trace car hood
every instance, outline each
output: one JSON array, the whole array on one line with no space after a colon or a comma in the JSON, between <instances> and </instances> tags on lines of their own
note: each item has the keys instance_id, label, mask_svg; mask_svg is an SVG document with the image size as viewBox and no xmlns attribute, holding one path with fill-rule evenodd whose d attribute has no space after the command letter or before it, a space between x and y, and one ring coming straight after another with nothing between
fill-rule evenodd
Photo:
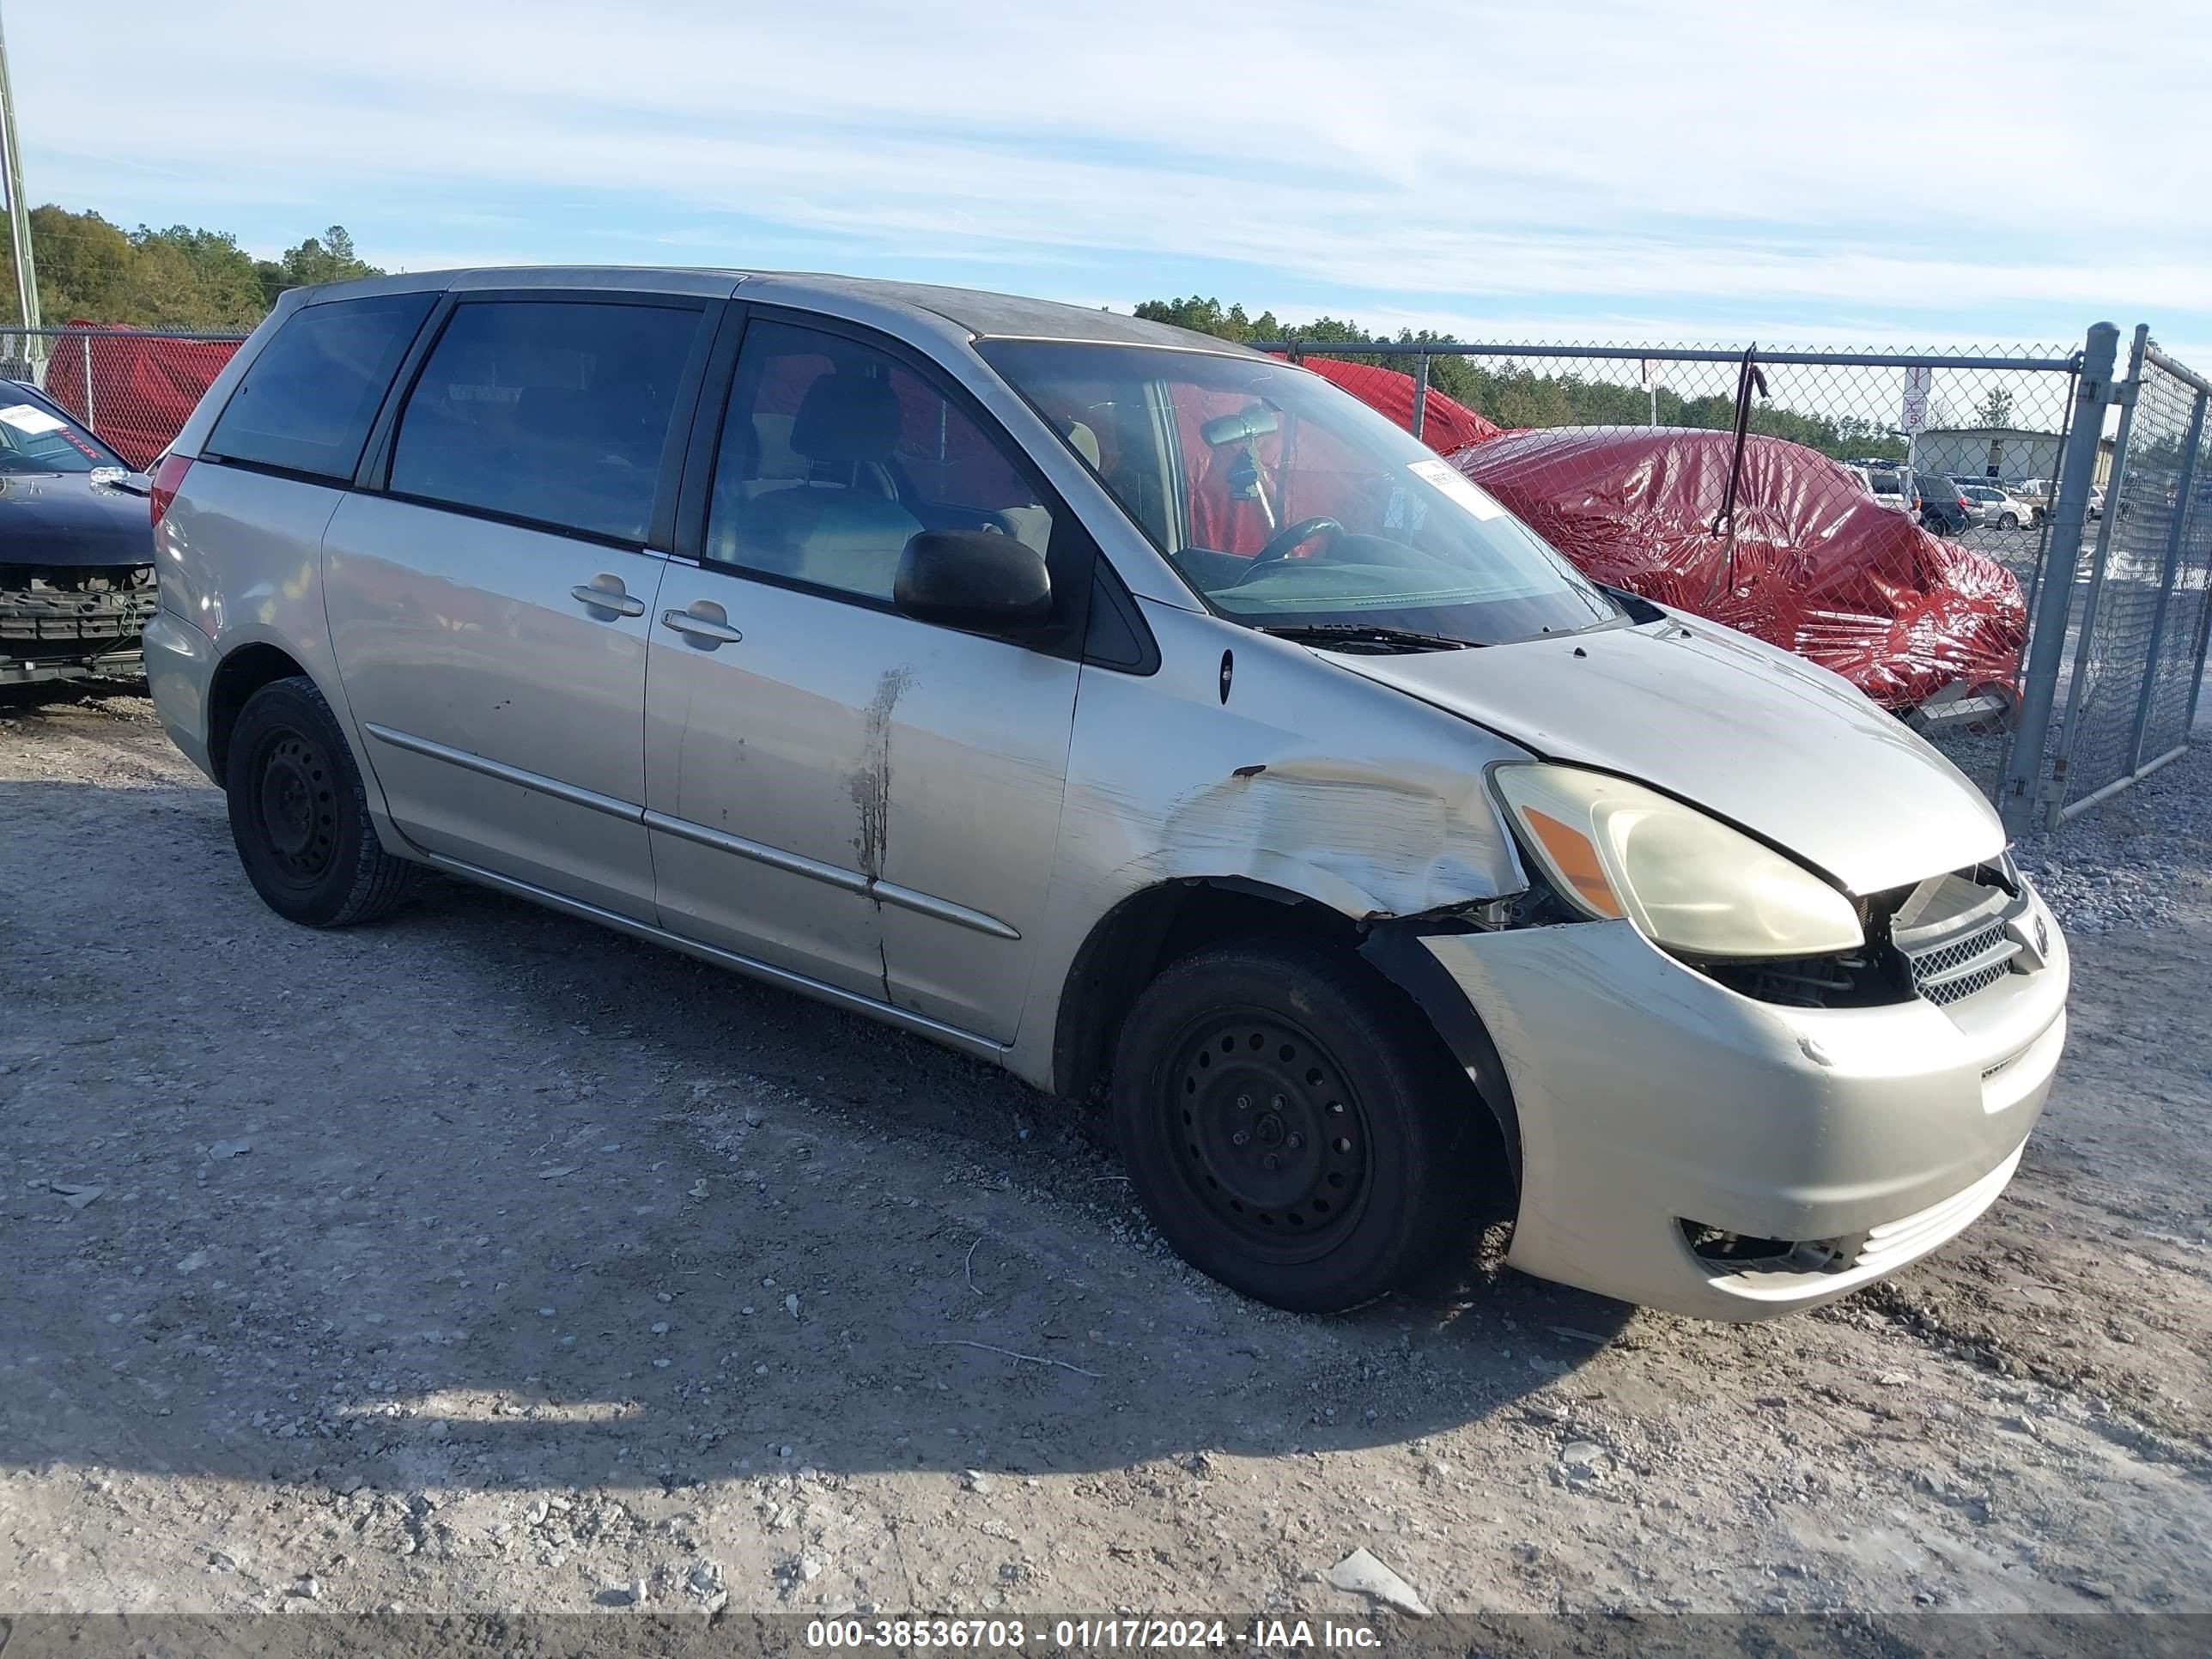
<instances>
[{"instance_id":1,"label":"car hood","mask_svg":"<svg viewBox=\"0 0 2212 1659\"><path fill-rule=\"evenodd\" d=\"M1329 659L1358 674L1474 721L1550 759L1587 764L1651 784L1737 824L1816 866L1856 895L1876 893L1996 857L2007 842L2001 821L1974 787L1939 752L1837 676L1741 634L1687 617L1469 650L1381 656L1332 653Z\"/></svg>"},{"instance_id":2,"label":"car hood","mask_svg":"<svg viewBox=\"0 0 2212 1659\"><path fill-rule=\"evenodd\" d=\"M0 565L82 568L146 565L154 560L146 496L81 474L0 474Z\"/></svg>"}]
</instances>

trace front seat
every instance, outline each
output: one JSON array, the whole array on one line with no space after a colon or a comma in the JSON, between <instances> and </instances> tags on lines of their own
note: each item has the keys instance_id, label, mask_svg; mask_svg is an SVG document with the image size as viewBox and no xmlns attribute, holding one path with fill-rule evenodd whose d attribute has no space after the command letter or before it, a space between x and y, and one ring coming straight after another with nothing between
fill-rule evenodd
<instances>
[{"instance_id":1,"label":"front seat","mask_svg":"<svg viewBox=\"0 0 2212 1659\"><path fill-rule=\"evenodd\" d=\"M804 482L761 496L743 510L735 562L837 589L889 599L904 544L923 527L898 501L891 463L900 432L901 414L896 395L887 381L835 371L817 378L809 388L792 423L790 447L807 465Z\"/></svg>"}]
</instances>

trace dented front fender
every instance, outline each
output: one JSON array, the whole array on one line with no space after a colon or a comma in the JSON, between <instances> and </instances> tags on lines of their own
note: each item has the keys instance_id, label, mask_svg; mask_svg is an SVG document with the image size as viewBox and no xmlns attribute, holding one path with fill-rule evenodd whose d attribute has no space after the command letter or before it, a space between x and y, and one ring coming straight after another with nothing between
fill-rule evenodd
<instances>
[{"instance_id":1,"label":"dented front fender","mask_svg":"<svg viewBox=\"0 0 2212 1659\"><path fill-rule=\"evenodd\" d=\"M1243 879L1316 902L1358 922L1419 915L1522 892L1528 886L1515 847L1482 783L1486 766L1527 752L1474 724L1348 672L1332 672L1308 648L1224 624L1211 617L1145 602L1146 618L1159 641L1162 667L1150 677L1086 667L1079 696L1048 926L1012 1062L1024 1075L1050 1087L1050 1040L1070 968L1091 929L1132 895L1167 881Z\"/></svg>"}]
</instances>

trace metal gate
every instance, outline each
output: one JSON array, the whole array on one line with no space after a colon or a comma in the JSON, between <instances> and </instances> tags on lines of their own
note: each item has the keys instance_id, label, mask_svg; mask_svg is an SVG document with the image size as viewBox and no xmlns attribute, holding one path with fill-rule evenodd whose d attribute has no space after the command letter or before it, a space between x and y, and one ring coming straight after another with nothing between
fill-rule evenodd
<instances>
[{"instance_id":1,"label":"metal gate","mask_svg":"<svg viewBox=\"0 0 2212 1659\"><path fill-rule=\"evenodd\" d=\"M2101 434L2106 406L2120 411L2108 457L2070 453L2069 471L2104 480L2082 485L2079 522L2064 538L2077 556L2051 568L2071 579L2049 581L2039 605L2026 707L2008 776L2008 818L2015 829L2054 828L2185 753L2197 711L2212 620L2212 470L2205 466L2212 383L2160 352L2142 325L2135 330L2124 374L2114 374L2118 330L2093 329L2080 393L2081 428Z\"/></svg>"}]
</instances>

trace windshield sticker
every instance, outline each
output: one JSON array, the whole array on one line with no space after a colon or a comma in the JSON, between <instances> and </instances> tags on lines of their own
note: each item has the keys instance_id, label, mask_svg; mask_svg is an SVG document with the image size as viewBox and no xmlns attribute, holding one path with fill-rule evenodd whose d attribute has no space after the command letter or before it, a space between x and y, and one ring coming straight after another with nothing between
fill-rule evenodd
<instances>
[{"instance_id":1,"label":"windshield sticker","mask_svg":"<svg viewBox=\"0 0 2212 1659\"><path fill-rule=\"evenodd\" d=\"M1407 469L1416 477L1435 487L1480 520L1490 520L1504 516L1504 509L1489 495L1441 459L1412 462Z\"/></svg>"},{"instance_id":2,"label":"windshield sticker","mask_svg":"<svg viewBox=\"0 0 2212 1659\"><path fill-rule=\"evenodd\" d=\"M63 430L67 423L46 411L28 404L19 404L0 408L0 421L25 434L41 434Z\"/></svg>"}]
</instances>

